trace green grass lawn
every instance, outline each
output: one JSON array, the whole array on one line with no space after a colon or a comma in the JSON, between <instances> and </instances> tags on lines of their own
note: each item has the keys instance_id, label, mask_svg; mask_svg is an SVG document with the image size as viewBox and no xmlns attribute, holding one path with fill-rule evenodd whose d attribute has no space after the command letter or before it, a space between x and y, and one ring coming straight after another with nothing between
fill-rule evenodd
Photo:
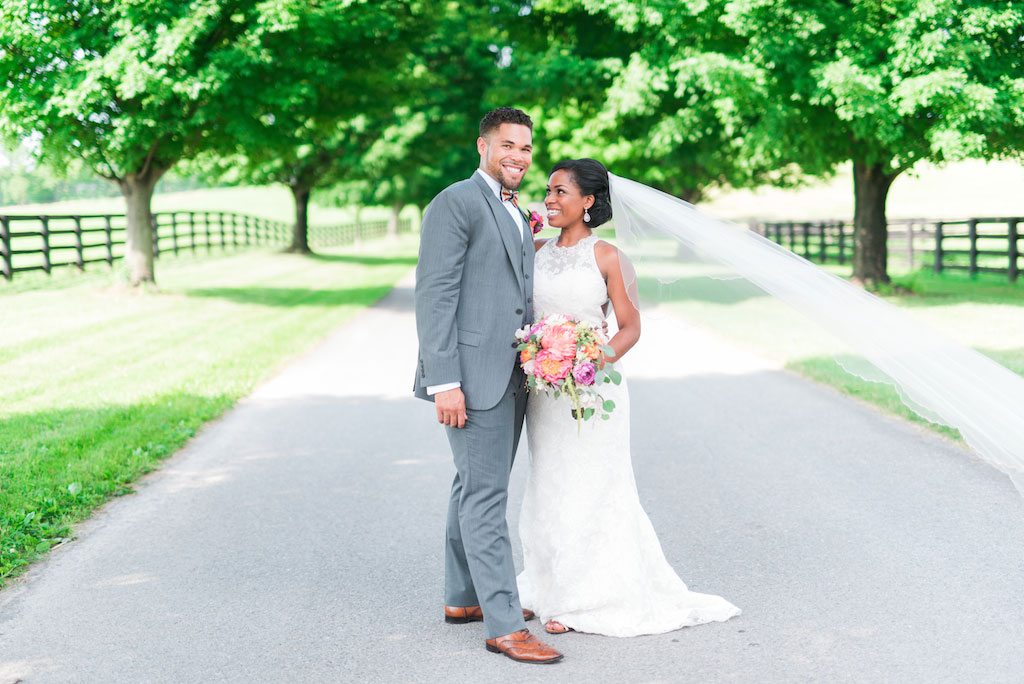
<instances>
[{"instance_id":1,"label":"green grass lawn","mask_svg":"<svg viewBox=\"0 0 1024 684\"><path fill-rule=\"evenodd\" d=\"M262 249L202 258L162 256L157 263L158 292L130 292L101 268L44 282L41 278L0 283L0 586L27 564L71 534L73 525L111 497L131 491L131 483L185 443L198 428L230 407L259 381L391 289L416 263L416 237L404 236L400 241L326 250L312 258Z\"/></svg>"},{"instance_id":2,"label":"green grass lawn","mask_svg":"<svg viewBox=\"0 0 1024 684\"><path fill-rule=\"evenodd\" d=\"M905 407L891 385L869 382L848 374L835 362L834 355L849 353L828 334L779 301L772 299L744 281L714 281L698 276L681 282L668 293L672 299L666 306L674 313L811 379L833 387L841 392L913 421L923 423L948 436L959 437L955 431L929 423ZM1016 372L1024 376L1024 282L1008 283L1005 276L981 274L974 278L958 273L945 273L938 277L927 269L893 276L894 283L913 292L909 294L886 294L883 298L960 343L976 349ZM650 291L657 286L653 281L641 284ZM839 267L829 267L832 271L845 275Z\"/></svg>"}]
</instances>

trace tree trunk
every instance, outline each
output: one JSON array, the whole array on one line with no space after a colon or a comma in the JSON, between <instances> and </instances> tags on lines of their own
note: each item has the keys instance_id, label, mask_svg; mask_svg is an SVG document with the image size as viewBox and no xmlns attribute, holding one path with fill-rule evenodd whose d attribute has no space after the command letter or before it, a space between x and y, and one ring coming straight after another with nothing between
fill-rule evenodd
<instances>
[{"instance_id":1,"label":"tree trunk","mask_svg":"<svg viewBox=\"0 0 1024 684\"><path fill-rule=\"evenodd\" d=\"M887 235L886 202L889 189L897 174L886 172L882 164L869 164L860 160L854 160L854 187L855 193L853 279L869 287L889 282L887 271Z\"/></svg>"},{"instance_id":2,"label":"tree trunk","mask_svg":"<svg viewBox=\"0 0 1024 684\"><path fill-rule=\"evenodd\" d=\"M680 192L677 196L690 204L696 204L704 198L704 192L699 188L694 189L687 189Z\"/></svg>"},{"instance_id":3,"label":"tree trunk","mask_svg":"<svg viewBox=\"0 0 1024 684\"><path fill-rule=\"evenodd\" d=\"M126 202L126 238L125 257L131 285L138 286L144 283L155 283L153 232L151 202L155 185L166 169L140 174L129 174L118 181Z\"/></svg>"},{"instance_id":4,"label":"tree trunk","mask_svg":"<svg viewBox=\"0 0 1024 684\"><path fill-rule=\"evenodd\" d=\"M390 239L397 239L400 214L404 207L404 203L396 203L392 205L387 227L387 237Z\"/></svg>"},{"instance_id":5,"label":"tree trunk","mask_svg":"<svg viewBox=\"0 0 1024 684\"><path fill-rule=\"evenodd\" d=\"M284 251L292 253L310 254L311 252L308 242L308 205L311 192L311 188L293 184L289 186L292 191L295 203L296 217L292 235L292 244Z\"/></svg>"}]
</instances>

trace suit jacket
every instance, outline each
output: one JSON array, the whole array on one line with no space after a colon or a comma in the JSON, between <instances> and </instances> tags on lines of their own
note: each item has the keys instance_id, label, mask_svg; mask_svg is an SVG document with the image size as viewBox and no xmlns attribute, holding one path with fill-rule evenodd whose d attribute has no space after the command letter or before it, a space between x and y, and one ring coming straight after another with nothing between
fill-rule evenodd
<instances>
[{"instance_id":1,"label":"suit jacket","mask_svg":"<svg viewBox=\"0 0 1024 684\"><path fill-rule=\"evenodd\" d=\"M534 252L532 233L527 225L521 231L486 182L476 173L470 178L451 185L436 196L424 212L416 276L415 303L419 356L413 392L420 398L429 399L425 388L460 381L469 409L484 410L494 407L503 395L518 361L514 333L532 320L532 287Z\"/></svg>"}]
</instances>

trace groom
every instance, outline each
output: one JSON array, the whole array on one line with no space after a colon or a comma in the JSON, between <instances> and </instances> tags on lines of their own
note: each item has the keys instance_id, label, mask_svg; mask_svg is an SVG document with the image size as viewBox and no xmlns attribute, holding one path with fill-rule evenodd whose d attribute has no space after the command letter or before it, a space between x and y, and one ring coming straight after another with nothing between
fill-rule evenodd
<instances>
[{"instance_id":1,"label":"groom","mask_svg":"<svg viewBox=\"0 0 1024 684\"><path fill-rule=\"evenodd\" d=\"M451 185L435 197L423 215L415 294L419 357L414 389L416 396L434 401L438 420L445 426L456 469L448 511L445 565L445 620L457 623L484 621L487 649L523 662L552 663L563 656L530 634L524 623L535 616L520 607L506 515L508 482L523 423L526 401L525 378L517 360L514 332L532 321L532 285L534 254L532 233L517 203L517 190L532 160L532 121L523 111L503 106L484 115L477 144L481 165L470 178Z\"/></svg>"}]
</instances>

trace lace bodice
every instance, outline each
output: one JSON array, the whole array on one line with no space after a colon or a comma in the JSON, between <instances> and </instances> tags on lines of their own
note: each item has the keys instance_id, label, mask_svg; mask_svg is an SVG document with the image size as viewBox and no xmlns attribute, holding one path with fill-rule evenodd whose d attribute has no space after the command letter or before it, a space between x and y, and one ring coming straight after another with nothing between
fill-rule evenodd
<instances>
[{"instance_id":1,"label":"lace bodice","mask_svg":"<svg viewBox=\"0 0 1024 684\"><path fill-rule=\"evenodd\" d=\"M597 264L594 247L599 237L591 235L568 247L557 247L557 238L549 239L536 254L534 290L535 317L539 319L550 314L561 313L593 325L598 325L605 318L608 301L607 286Z\"/></svg>"}]
</instances>

